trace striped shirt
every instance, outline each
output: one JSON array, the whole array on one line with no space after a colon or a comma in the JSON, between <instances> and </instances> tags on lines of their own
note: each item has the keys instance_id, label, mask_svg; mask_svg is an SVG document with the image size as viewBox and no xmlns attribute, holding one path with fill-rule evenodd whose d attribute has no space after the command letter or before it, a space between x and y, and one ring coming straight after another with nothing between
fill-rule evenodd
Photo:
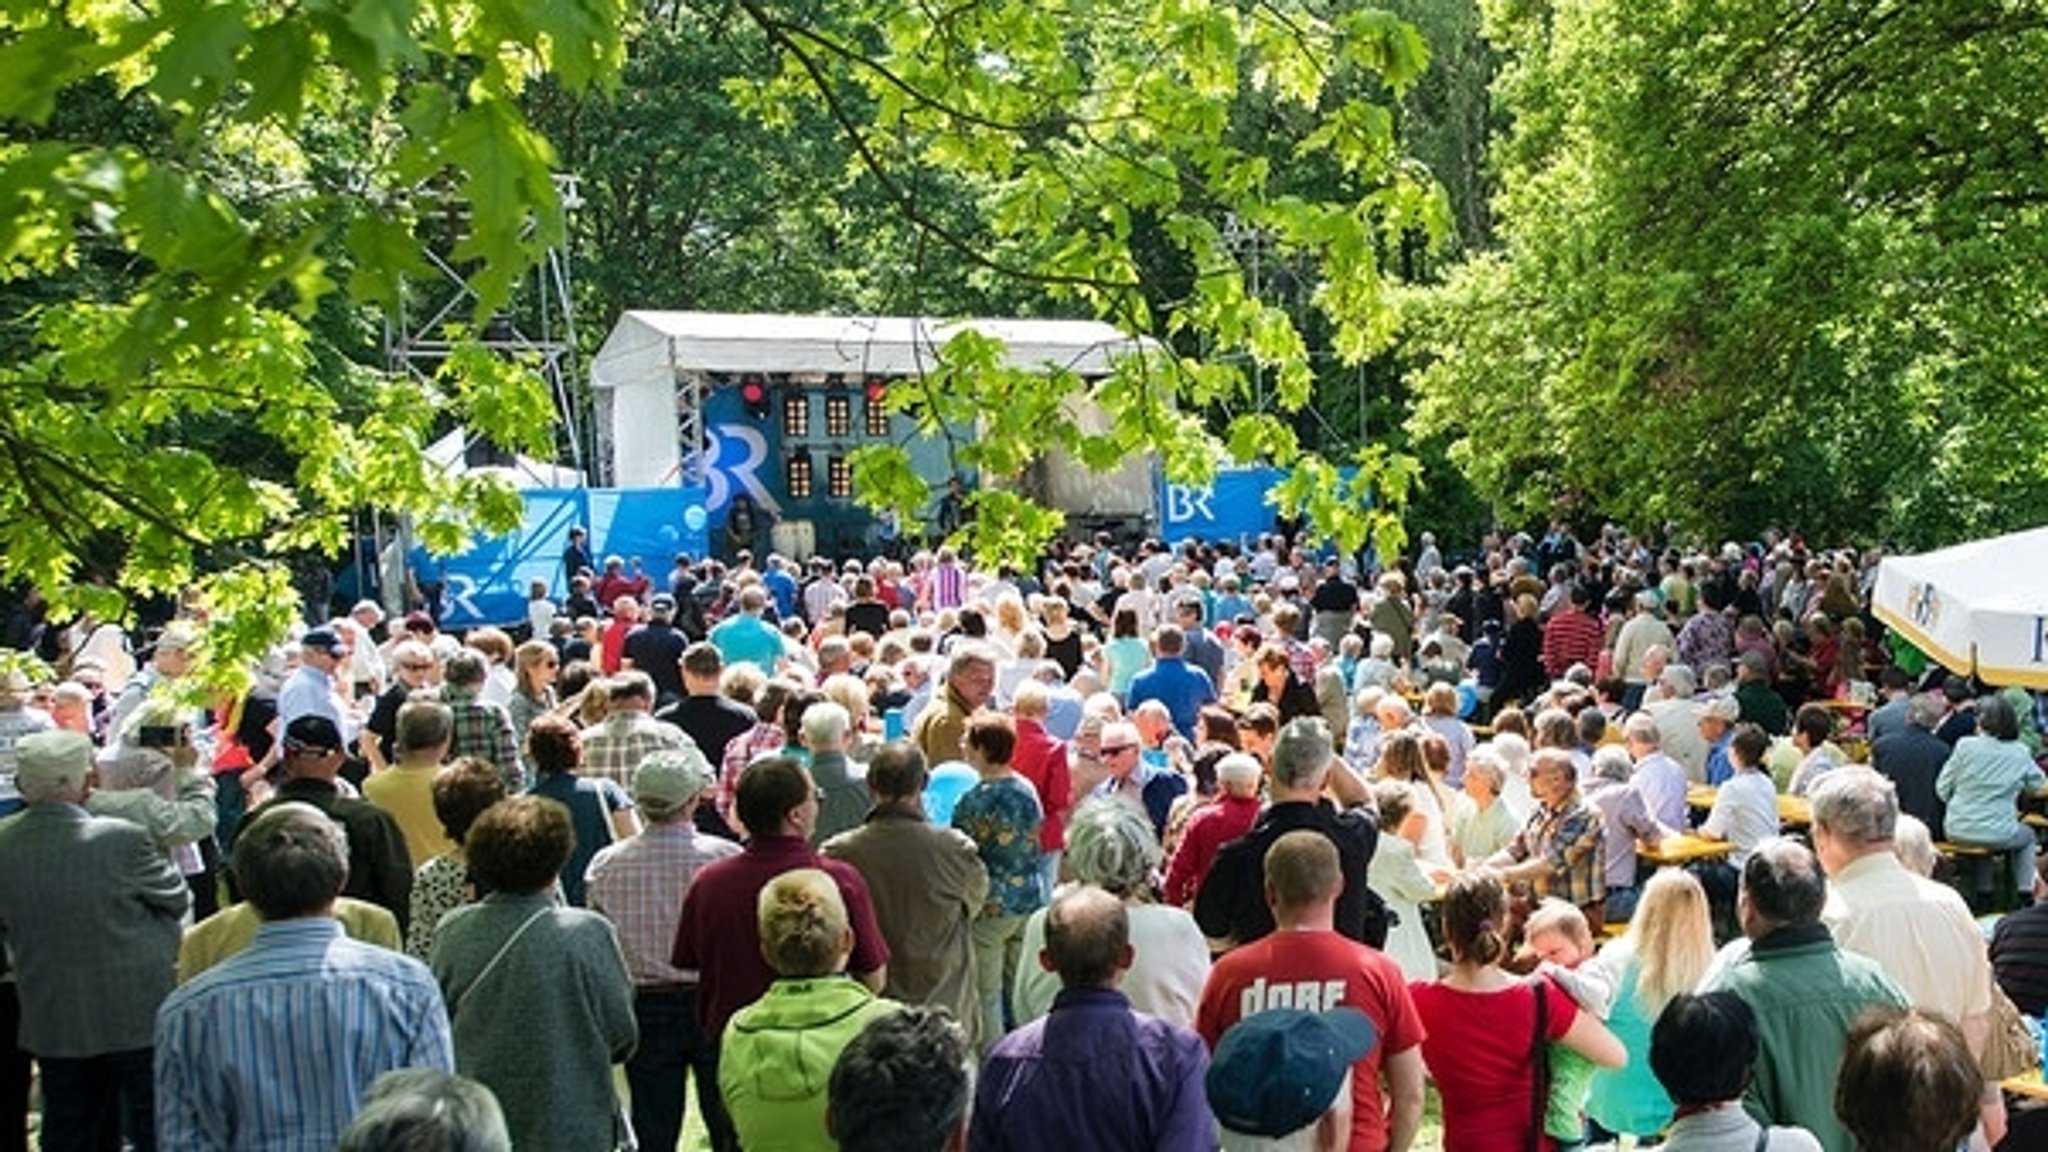
<instances>
[{"instance_id":1,"label":"striped shirt","mask_svg":"<svg viewBox=\"0 0 2048 1152\"><path fill-rule=\"evenodd\" d=\"M371 1083L386 1071L413 1066L454 1071L451 1031L438 987L424 964L400 954L347 939L333 918L312 917L263 924L249 947L173 992L159 1011L155 1047L157 1137L163 1148L265 1149L274 1152L328 1152L356 1114Z\"/></svg>"},{"instance_id":2,"label":"striped shirt","mask_svg":"<svg viewBox=\"0 0 2048 1152\"><path fill-rule=\"evenodd\" d=\"M451 740L448 755L449 762L467 755L484 760L496 769L510 791L515 793L524 788L524 767L518 755L517 739L511 718L503 705L485 702L472 696L460 696L450 692L444 699L451 712Z\"/></svg>"},{"instance_id":3,"label":"striped shirt","mask_svg":"<svg viewBox=\"0 0 2048 1152\"><path fill-rule=\"evenodd\" d=\"M600 850L586 872L586 903L614 924L632 981L637 986L696 982L697 973L677 968L670 961L686 888L704 865L740 853L741 846L722 838L698 832L688 819L650 825L640 835Z\"/></svg>"}]
</instances>

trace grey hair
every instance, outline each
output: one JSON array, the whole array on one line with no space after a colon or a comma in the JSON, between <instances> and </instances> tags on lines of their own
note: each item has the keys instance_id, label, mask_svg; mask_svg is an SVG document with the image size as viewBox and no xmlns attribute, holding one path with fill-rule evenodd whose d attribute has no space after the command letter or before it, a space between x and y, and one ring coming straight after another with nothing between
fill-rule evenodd
<instances>
[{"instance_id":1,"label":"grey hair","mask_svg":"<svg viewBox=\"0 0 2048 1152\"><path fill-rule=\"evenodd\" d=\"M489 1088L472 1079L428 1067L398 1069L384 1074L371 1085L363 1107L339 1138L335 1152L511 1152L512 1144L500 1105Z\"/></svg>"},{"instance_id":2,"label":"grey hair","mask_svg":"<svg viewBox=\"0 0 2048 1152\"><path fill-rule=\"evenodd\" d=\"M1899 811L1895 787L1890 780L1870 769L1852 766L1846 766L1824 774L1810 795L1815 825L1856 848L1892 842L1895 838Z\"/></svg>"},{"instance_id":3,"label":"grey hair","mask_svg":"<svg viewBox=\"0 0 2048 1152\"><path fill-rule=\"evenodd\" d=\"M1697 683L1694 671L1690 666L1682 663L1673 663L1666 666L1661 675L1660 680L1670 683L1680 697L1690 697L1696 692Z\"/></svg>"},{"instance_id":4,"label":"grey hair","mask_svg":"<svg viewBox=\"0 0 2048 1152\"><path fill-rule=\"evenodd\" d=\"M1134 807L1109 797L1092 797L1074 811L1066 829L1065 870L1074 881L1096 885L1120 897L1131 897L1146 891L1163 858L1158 838L1147 816Z\"/></svg>"},{"instance_id":5,"label":"grey hair","mask_svg":"<svg viewBox=\"0 0 2048 1152\"><path fill-rule=\"evenodd\" d=\"M805 747L812 749L836 750L843 742L851 723L851 715L845 707L831 700L812 704L803 711L800 726Z\"/></svg>"},{"instance_id":6,"label":"grey hair","mask_svg":"<svg viewBox=\"0 0 2048 1152\"><path fill-rule=\"evenodd\" d=\"M1906 706L1906 718L1909 724L1931 732L1939 727L1946 714L1946 699L1937 693L1919 693L1910 697Z\"/></svg>"},{"instance_id":7,"label":"grey hair","mask_svg":"<svg viewBox=\"0 0 2048 1152\"><path fill-rule=\"evenodd\" d=\"M1594 777L1605 780L1620 782L1629 781L1635 767L1626 749L1616 745L1604 745L1595 749L1591 759L1591 770Z\"/></svg>"},{"instance_id":8,"label":"grey hair","mask_svg":"<svg viewBox=\"0 0 2048 1152\"><path fill-rule=\"evenodd\" d=\"M1271 754L1272 771L1275 781L1283 787L1299 789L1321 786L1334 756L1334 743L1326 723L1316 717L1300 717L1286 724L1278 735Z\"/></svg>"},{"instance_id":9,"label":"grey hair","mask_svg":"<svg viewBox=\"0 0 2048 1152\"><path fill-rule=\"evenodd\" d=\"M1479 775L1489 781L1492 791L1497 794L1502 790L1505 784L1507 769L1505 758L1490 744L1478 746L1466 754L1465 776Z\"/></svg>"},{"instance_id":10,"label":"grey hair","mask_svg":"<svg viewBox=\"0 0 2048 1152\"><path fill-rule=\"evenodd\" d=\"M1638 712L1630 716L1624 727L1624 735L1627 740L1640 741L1653 749L1661 748L1662 733L1655 719L1646 713Z\"/></svg>"},{"instance_id":11,"label":"grey hair","mask_svg":"<svg viewBox=\"0 0 2048 1152\"><path fill-rule=\"evenodd\" d=\"M1264 771L1258 760L1247 753L1234 752L1225 755L1219 759L1215 767L1218 781L1256 784Z\"/></svg>"},{"instance_id":12,"label":"grey hair","mask_svg":"<svg viewBox=\"0 0 2048 1152\"><path fill-rule=\"evenodd\" d=\"M1928 826L1917 817L1902 812L1896 822L1893 848L1900 861L1910 870L1922 876L1931 876L1939 859Z\"/></svg>"}]
</instances>

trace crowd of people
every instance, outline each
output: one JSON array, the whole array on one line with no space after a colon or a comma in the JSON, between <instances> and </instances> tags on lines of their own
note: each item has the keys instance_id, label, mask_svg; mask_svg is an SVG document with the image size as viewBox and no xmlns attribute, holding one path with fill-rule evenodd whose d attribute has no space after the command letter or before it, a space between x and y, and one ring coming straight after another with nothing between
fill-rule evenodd
<instances>
[{"instance_id":1,"label":"crowd of people","mask_svg":"<svg viewBox=\"0 0 2048 1152\"><path fill-rule=\"evenodd\" d=\"M446 635L426 609L389 622L371 601L306 630L255 670L252 691L207 706L182 690L207 648L203 613L165 627L130 673L97 630L38 642L57 662L7 661L0 685L0 814L0 906L13 978L0 986L0 1149L25 1146L32 1064L40 1073L43 1148L675 1148L692 1104L715 1149L1410 1148L1434 1085L1446 1149L1490 1152L1631 1140L1677 1149L1981 1149L2027 1137L1998 1090L2016 1019L2048 1009L2048 913L2032 905L2037 853L2018 801L2045 788L2036 701L1933 669L1866 614L1875 553L1820 552L1778 535L1705 553L1653 546L1611 527L1582 542L1558 525L1542 537L1488 537L1460 564L1423 534L1418 552L1374 572L1267 537L1241 546L1065 543L1031 571L978 567L947 547L899 559L677 558L665 581L571 537L561 602L537 586L523 626ZM1660 869L1641 854L1674 837L1724 843L1724 859ZM1936 841L2010 867L1934 881ZM1987 946L1964 897L2015 905ZM1783 797L1808 804L1811 830L1785 836Z\"/></svg>"}]
</instances>

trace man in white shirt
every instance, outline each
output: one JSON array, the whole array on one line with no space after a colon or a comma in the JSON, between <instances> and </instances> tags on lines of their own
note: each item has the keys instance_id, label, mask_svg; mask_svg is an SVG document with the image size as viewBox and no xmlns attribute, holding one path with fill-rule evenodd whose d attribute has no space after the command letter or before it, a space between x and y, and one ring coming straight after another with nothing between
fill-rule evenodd
<instances>
[{"instance_id":1,"label":"man in white shirt","mask_svg":"<svg viewBox=\"0 0 2048 1152\"><path fill-rule=\"evenodd\" d=\"M1686 827L1688 777L1685 766L1662 750L1662 732L1655 718L1642 711L1630 716L1624 728L1625 743L1634 765L1632 780L1654 818L1668 829Z\"/></svg>"},{"instance_id":2,"label":"man in white shirt","mask_svg":"<svg viewBox=\"0 0 2048 1152\"><path fill-rule=\"evenodd\" d=\"M344 714L337 695L335 673L352 651L350 647L333 629L321 628L309 631L301 637L301 663L279 690L277 706L280 732L301 716L314 715L326 717L343 733L345 743L353 737L353 725Z\"/></svg>"},{"instance_id":3,"label":"man in white shirt","mask_svg":"<svg viewBox=\"0 0 2048 1152\"><path fill-rule=\"evenodd\" d=\"M1973 1053L1981 1055L1989 1038L1992 978L1984 939L1962 897L1952 889L1909 871L1897 857L1893 843L1898 811L1895 787L1879 773L1860 766L1843 766L1827 772L1812 791L1814 848L1830 882L1823 920L1844 950L1864 955L1879 963L1918 1008L1943 1014L1960 1025ZM1988 1142L1996 1144L2004 1133L2004 1108L1997 1084L1988 1085L1981 1101Z\"/></svg>"}]
</instances>

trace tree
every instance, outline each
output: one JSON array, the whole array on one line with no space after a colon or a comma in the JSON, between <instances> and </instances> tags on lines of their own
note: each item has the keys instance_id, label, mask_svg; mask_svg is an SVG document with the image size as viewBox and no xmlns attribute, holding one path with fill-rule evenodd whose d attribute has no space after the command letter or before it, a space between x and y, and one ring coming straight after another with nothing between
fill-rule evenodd
<instances>
[{"instance_id":1,"label":"tree","mask_svg":"<svg viewBox=\"0 0 2048 1152\"><path fill-rule=\"evenodd\" d=\"M1453 437L1453 457L1497 507L1526 515L1566 507L1723 535L1788 521L1829 540L1887 534L1913 544L2038 522L2048 507L2048 457L2031 446L2042 437L2048 264L2043 246L2044 133L2032 80L2048 62L2048 17L2036 5L1926 5L1824 0L1790 9L1760 0L1492 1L1485 6L1486 32L1504 59L1495 95L1510 125L1498 148L1500 251L1474 254L1439 286L1405 300L1419 364L1419 426Z\"/></svg>"},{"instance_id":2,"label":"tree","mask_svg":"<svg viewBox=\"0 0 2048 1152\"><path fill-rule=\"evenodd\" d=\"M0 278L15 354L0 372L10 402L0 418L0 577L46 586L59 602L117 610L119 594L172 591L196 575L217 616L216 653L238 663L293 615L280 552L338 547L349 510L374 503L413 516L430 546L456 548L471 528L508 525L517 506L502 488L439 475L417 453L428 431L458 423L510 449L545 448L551 401L531 370L465 346L427 388L382 372L370 350L375 315L398 298L427 232L453 240L482 326L565 225L550 177L558 157L524 109L576 100L619 79L629 14L614 0L535 5L506 0L170 0L156 7L0 0ZM1381 259L1413 235L1444 232L1444 202L1426 174L1400 156L1383 93L1404 91L1422 73L1426 53L1413 28L1380 11L1323 12L1294 0L1245 6L1142 0L1113 9L1019 0L936 9L886 0L782 8L741 0L764 67L723 87L751 121L777 128L822 113L859 169L850 186L887 204L915 239L961 259L968 288L1031 285L1063 312L1096 314L1168 342L1092 390L1111 425L1085 434L1066 400L1079 382L999 372L987 348L963 341L910 404L928 422L959 411L989 420L965 452L985 474L1006 478L1050 443L1097 463L1154 450L1177 479L1204 476L1221 454L1194 414L1247 388L1246 364L1258 364L1288 411L1309 401L1305 342L1287 311L1252 297L1220 231L1226 213L1263 231L1316 272L1309 298L1347 362L1383 348L1393 334ZM1413 462L1379 451L1347 485L1310 459L1285 497L1346 543L1395 541ZM1054 523L1007 493L985 494L976 543L1012 556ZM1297 459L1297 438L1277 414L1237 419L1226 441L1239 458ZM1249 132L1341 176L1337 192L1304 193L1241 139ZM1137 238L1158 240L1188 272L1184 295L1151 295ZM133 141L60 115L87 91L116 103ZM903 504L909 495L886 453L864 463L873 501ZM684 30L720 25L710 9L675 7L642 14ZM617 184L650 208L632 226L652 228L671 191ZM1255 132L1240 119L1251 107L1281 114ZM1185 339L1215 355L1201 362L1171 349ZM106 589L85 581L94 558L107 566Z\"/></svg>"}]
</instances>

